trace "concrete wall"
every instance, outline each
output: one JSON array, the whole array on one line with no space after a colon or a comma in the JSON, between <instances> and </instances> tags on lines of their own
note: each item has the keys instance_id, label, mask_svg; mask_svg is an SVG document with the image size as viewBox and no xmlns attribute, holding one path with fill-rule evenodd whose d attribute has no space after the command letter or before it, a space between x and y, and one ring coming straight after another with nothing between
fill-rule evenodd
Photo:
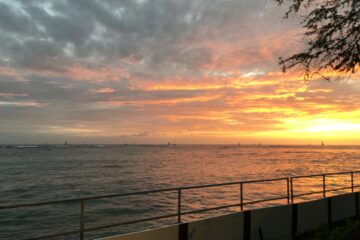
<instances>
[{"instance_id":1,"label":"concrete wall","mask_svg":"<svg viewBox=\"0 0 360 240\"><path fill-rule=\"evenodd\" d=\"M346 194L335 196L330 198L331 204L331 220L333 221L337 221L356 216L356 205L357 205L356 201L356 197L354 193L349 193L351 194Z\"/></svg>"},{"instance_id":2,"label":"concrete wall","mask_svg":"<svg viewBox=\"0 0 360 240\"><path fill-rule=\"evenodd\" d=\"M250 230L251 240L274 239L291 239L292 225L292 205L286 205L282 206L267 208L253 210L251 211Z\"/></svg>"},{"instance_id":3,"label":"concrete wall","mask_svg":"<svg viewBox=\"0 0 360 240\"><path fill-rule=\"evenodd\" d=\"M296 234L300 234L317 229L321 226L328 223L328 199L321 199L314 201L301 203L296 205L294 208L294 214L297 214L295 226L296 229L294 229Z\"/></svg>"},{"instance_id":4,"label":"concrete wall","mask_svg":"<svg viewBox=\"0 0 360 240\"><path fill-rule=\"evenodd\" d=\"M268 240L272 239L283 240L292 239L292 236L297 235L314 230L325 224L338 221L358 215L360 207L359 193L350 193L308 202L246 211L182 224L163 228L136 233L114 237L104 238L107 240Z\"/></svg>"},{"instance_id":5,"label":"concrete wall","mask_svg":"<svg viewBox=\"0 0 360 240\"><path fill-rule=\"evenodd\" d=\"M178 240L179 234L179 227L180 226L176 225L175 226L171 226L157 229L149 230L118 236L103 238L103 240Z\"/></svg>"},{"instance_id":6,"label":"concrete wall","mask_svg":"<svg viewBox=\"0 0 360 240\"><path fill-rule=\"evenodd\" d=\"M230 214L218 217L210 218L202 220L191 222L188 225L188 240L205 240L203 239L210 240L243 240L244 214L242 213L238 213Z\"/></svg>"}]
</instances>

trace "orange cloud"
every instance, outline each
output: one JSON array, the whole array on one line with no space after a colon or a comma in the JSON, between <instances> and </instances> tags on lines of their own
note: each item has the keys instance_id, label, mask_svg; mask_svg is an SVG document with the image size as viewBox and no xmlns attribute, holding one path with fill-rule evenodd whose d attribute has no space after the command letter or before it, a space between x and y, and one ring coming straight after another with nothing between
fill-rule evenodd
<instances>
[{"instance_id":1,"label":"orange cloud","mask_svg":"<svg viewBox=\"0 0 360 240\"><path fill-rule=\"evenodd\" d=\"M116 91L114 89L110 88L102 88L95 91L97 93L113 93Z\"/></svg>"},{"instance_id":2,"label":"orange cloud","mask_svg":"<svg viewBox=\"0 0 360 240\"><path fill-rule=\"evenodd\" d=\"M106 105L110 106L114 106L135 105L140 106L153 105L157 105L162 106L167 105L171 106L183 103L205 102L217 99L221 97L221 95L205 95L203 96L194 97L180 98L176 98L165 100L167 99L155 100L137 100L129 101L125 100L121 101L103 101L98 103Z\"/></svg>"},{"instance_id":3,"label":"orange cloud","mask_svg":"<svg viewBox=\"0 0 360 240\"><path fill-rule=\"evenodd\" d=\"M78 64L74 65L69 65L66 69L67 74L70 79L78 80L82 80L98 82L111 81L117 81L123 79L121 78L126 78L130 77L129 73L123 69L119 66L115 67L100 67L102 68L94 67L88 67Z\"/></svg>"},{"instance_id":4,"label":"orange cloud","mask_svg":"<svg viewBox=\"0 0 360 240\"><path fill-rule=\"evenodd\" d=\"M21 73L17 70L13 68L9 67L0 66L0 76L4 76L11 77L15 79L20 81L24 80L24 79Z\"/></svg>"}]
</instances>

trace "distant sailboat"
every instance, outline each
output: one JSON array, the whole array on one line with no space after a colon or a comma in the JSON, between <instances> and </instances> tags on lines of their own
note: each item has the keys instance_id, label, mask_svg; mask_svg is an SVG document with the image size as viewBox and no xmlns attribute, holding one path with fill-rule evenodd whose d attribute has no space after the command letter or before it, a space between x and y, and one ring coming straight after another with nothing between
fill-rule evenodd
<instances>
[{"instance_id":1,"label":"distant sailboat","mask_svg":"<svg viewBox=\"0 0 360 240\"><path fill-rule=\"evenodd\" d=\"M325 146L324 142L322 140L321 146Z\"/></svg>"}]
</instances>

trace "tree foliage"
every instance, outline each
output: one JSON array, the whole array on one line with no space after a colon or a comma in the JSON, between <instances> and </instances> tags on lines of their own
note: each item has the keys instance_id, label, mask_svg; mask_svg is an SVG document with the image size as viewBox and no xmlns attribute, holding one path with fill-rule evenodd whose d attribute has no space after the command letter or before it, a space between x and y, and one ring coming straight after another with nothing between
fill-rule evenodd
<instances>
[{"instance_id":1,"label":"tree foliage","mask_svg":"<svg viewBox=\"0 0 360 240\"><path fill-rule=\"evenodd\" d=\"M324 72L335 72L344 74L349 73L354 73L358 70L360 62L360 0L276 0L279 4L290 3L288 10L285 14L285 18L289 18L291 14L301 13L302 20L302 24L305 29L306 49L285 59L281 58L279 62L282 67L284 72L287 70L297 66L304 70L304 75L305 79L309 79L318 73L325 78L329 79Z\"/></svg>"}]
</instances>

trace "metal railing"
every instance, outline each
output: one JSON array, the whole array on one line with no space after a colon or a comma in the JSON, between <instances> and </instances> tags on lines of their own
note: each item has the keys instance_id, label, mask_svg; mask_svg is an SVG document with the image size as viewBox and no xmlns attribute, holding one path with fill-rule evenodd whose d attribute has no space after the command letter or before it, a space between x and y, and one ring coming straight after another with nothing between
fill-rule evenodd
<instances>
[{"instance_id":1,"label":"metal railing","mask_svg":"<svg viewBox=\"0 0 360 240\"><path fill-rule=\"evenodd\" d=\"M242 212L245 206L254 204L279 200L286 200L288 204L293 203L295 198L316 194L322 194L323 197L326 197L326 193L349 189L353 192L355 188L360 187L360 185L354 185L354 174L360 173L360 171L352 171L350 172L341 172L288 177L256 180L232 182L223 183L172 188L126 193L77 198L71 199L22 204L8 205L0 206L0 210L5 209L30 208L29 207L52 205L77 202L80 202L79 228L74 230L53 234L29 238L33 240L38 239L46 239L73 234L79 234L79 239L83 240L85 232L91 232L107 228L132 224L168 218L176 217L178 223L182 223L182 216L187 215L235 207L239 207ZM99 199L144 195L156 193L163 193L166 192L177 192L177 212L175 213L139 219L135 220L118 222L110 224L85 228L85 205L86 201ZM182 192L185 190L206 188L226 186L230 186L231 185L239 185L239 201L238 203L208 208L186 211L182 211ZM245 185L253 183L263 183L265 182L284 182L286 185L286 195L277 197L269 198L253 201L244 201L244 191ZM317 177L322 177L322 190L298 194L294 194L294 181L303 178L314 178ZM350 175L350 186L332 189L327 189L326 181L326 177L335 175Z\"/></svg>"}]
</instances>

